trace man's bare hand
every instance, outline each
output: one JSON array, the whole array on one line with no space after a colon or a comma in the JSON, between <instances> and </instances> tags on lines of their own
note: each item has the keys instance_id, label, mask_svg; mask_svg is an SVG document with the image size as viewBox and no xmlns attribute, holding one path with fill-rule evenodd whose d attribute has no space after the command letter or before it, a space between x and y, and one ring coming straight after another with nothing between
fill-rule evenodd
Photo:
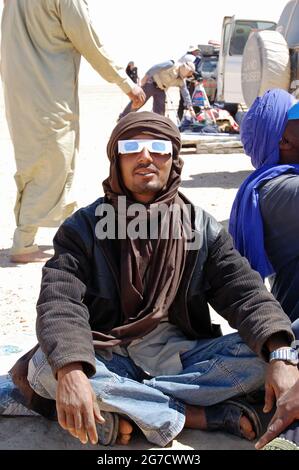
<instances>
[{"instance_id":1,"label":"man's bare hand","mask_svg":"<svg viewBox=\"0 0 299 470\"><path fill-rule=\"evenodd\" d=\"M132 103L132 109L138 109L144 104L146 96L142 88L138 86L135 86L132 90L132 91L128 93L128 97L131 99Z\"/></svg>"},{"instance_id":2,"label":"man's bare hand","mask_svg":"<svg viewBox=\"0 0 299 470\"><path fill-rule=\"evenodd\" d=\"M271 362L268 366L266 377L265 386L265 401L264 412L266 413L270 412L278 399L284 394L290 390L297 381L299 377L297 366L290 364L280 360L276 360Z\"/></svg>"},{"instance_id":3,"label":"man's bare hand","mask_svg":"<svg viewBox=\"0 0 299 470\"><path fill-rule=\"evenodd\" d=\"M276 412L271 421L266 432L259 440L256 445L256 449L260 449L276 437L288 427L294 421L299 419L299 378L294 386L277 401L277 408Z\"/></svg>"},{"instance_id":4,"label":"man's bare hand","mask_svg":"<svg viewBox=\"0 0 299 470\"><path fill-rule=\"evenodd\" d=\"M61 368L58 372L58 381L56 397L56 404L59 424L72 435L80 440L85 445L89 439L92 444L98 443L98 436L96 428L96 422L102 424L106 421L102 417L97 403L95 394L88 379L85 374L80 363L73 363Z\"/></svg>"}]
</instances>

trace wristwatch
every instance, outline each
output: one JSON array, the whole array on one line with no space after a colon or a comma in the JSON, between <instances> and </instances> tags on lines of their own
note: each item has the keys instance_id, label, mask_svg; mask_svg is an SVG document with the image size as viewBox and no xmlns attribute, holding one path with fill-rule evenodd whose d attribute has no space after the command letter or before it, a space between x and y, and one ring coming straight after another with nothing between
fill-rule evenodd
<instances>
[{"instance_id":1,"label":"wristwatch","mask_svg":"<svg viewBox=\"0 0 299 470\"><path fill-rule=\"evenodd\" d=\"M293 365L297 365L299 362L298 356L298 352L296 349L289 347L284 347L277 349L270 353L269 359L269 363L270 362L274 360L281 360L289 363Z\"/></svg>"}]
</instances>

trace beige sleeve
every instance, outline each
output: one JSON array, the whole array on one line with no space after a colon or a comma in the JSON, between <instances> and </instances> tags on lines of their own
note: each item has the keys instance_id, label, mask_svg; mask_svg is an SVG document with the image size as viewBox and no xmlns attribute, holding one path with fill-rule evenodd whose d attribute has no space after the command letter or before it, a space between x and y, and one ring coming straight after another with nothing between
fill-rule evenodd
<instances>
[{"instance_id":1,"label":"beige sleeve","mask_svg":"<svg viewBox=\"0 0 299 470\"><path fill-rule=\"evenodd\" d=\"M97 34L92 25L88 9L88 4L86 0L60 0L59 4L61 21L63 30L74 46L78 51L106 81L117 84L121 88L124 93L129 93L136 85L126 74L124 70L121 66L116 65L106 52Z\"/></svg>"}]
</instances>

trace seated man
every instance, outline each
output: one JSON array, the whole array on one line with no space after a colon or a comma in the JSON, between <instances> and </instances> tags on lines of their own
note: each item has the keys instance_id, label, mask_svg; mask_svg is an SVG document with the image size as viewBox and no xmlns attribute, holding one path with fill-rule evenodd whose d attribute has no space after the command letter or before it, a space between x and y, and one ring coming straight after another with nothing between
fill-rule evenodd
<instances>
[{"instance_id":1,"label":"seated man","mask_svg":"<svg viewBox=\"0 0 299 470\"><path fill-rule=\"evenodd\" d=\"M241 128L241 138L246 154L250 156L253 165L256 169L243 183L238 192L232 208L230 220L230 232L233 237L235 246L241 254L247 257L253 269L257 270L263 278L271 275L272 292L292 321L299 319L299 240L298 236L299 224L299 105L290 94L282 90L274 89L265 93L263 97L257 98L243 120Z\"/></svg>"},{"instance_id":2,"label":"seated man","mask_svg":"<svg viewBox=\"0 0 299 470\"><path fill-rule=\"evenodd\" d=\"M179 155L181 143L180 133L171 120L154 113L142 112L129 114L118 122L108 142L107 151L110 162L110 174L103 184L105 195L89 206L78 211L59 228L54 240L55 255L45 264L37 310L37 335L40 347L35 349L16 364L11 372L14 381L22 392L27 406L48 416L55 399L59 424L83 443L92 442L113 445L118 434L120 444L130 442L134 422L149 441L159 446L165 446L175 438L184 427L205 430L223 430L251 440L260 434L259 416L246 400L248 395L263 385L266 366L270 354L289 347L294 337L288 319L277 302L264 286L258 274L251 270L247 261L233 248L231 239L221 225L202 209L194 207L179 191L183 163ZM269 363L266 383L266 400L268 408L299 379L297 367L279 358ZM208 302L239 332L222 337L218 326L211 323Z\"/></svg>"}]
</instances>

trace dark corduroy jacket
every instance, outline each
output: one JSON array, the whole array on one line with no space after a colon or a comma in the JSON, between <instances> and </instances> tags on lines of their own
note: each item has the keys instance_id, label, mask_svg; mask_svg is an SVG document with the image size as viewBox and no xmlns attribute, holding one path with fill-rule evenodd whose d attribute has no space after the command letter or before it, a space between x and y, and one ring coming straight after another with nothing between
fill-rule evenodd
<instances>
[{"instance_id":1,"label":"dark corduroy jacket","mask_svg":"<svg viewBox=\"0 0 299 470\"><path fill-rule=\"evenodd\" d=\"M99 218L95 214L97 207L105 202L105 198L100 198L88 207L81 209L65 221L58 231L54 239L55 254L46 264L43 270L41 290L37 305L37 333L39 344L46 355L54 373L60 368L71 362L83 362L88 377L95 372L94 349L92 331L107 332L113 328L122 324L122 316L118 285L118 275L103 250L103 242L96 237L95 228ZM216 220L200 208L194 208L194 229L199 235L200 242L195 266L191 271L188 262L177 294L169 313L169 320L183 331L188 338L209 338L221 335L220 327L212 324L209 311L208 303L234 327L253 351L267 359L267 352L263 345L271 335L278 332L283 332L292 340L293 338L289 320L278 303L266 289L257 273L251 270L247 261L233 247L231 238ZM117 256L111 243L111 256Z\"/></svg>"},{"instance_id":2,"label":"dark corduroy jacket","mask_svg":"<svg viewBox=\"0 0 299 470\"><path fill-rule=\"evenodd\" d=\"M46 264L43 270L41 289L37 305L37 333L39 344L46 355L54 373L67 364L78 361L83 363L86 374L90 377L95 371L95 360L93 332L106 332L122 324L122 315L120 303L117 272L111 263L111 259L117 262L116 243L111 243L111 256L109 261L103 250L103 242L96 237L95 232L96 225L99 219L95 214L97 207L105 202L105 198L100 198L91 205L78 211L64 222L58 231L54 239L55 254ZM216 220L200 208L194 208L193 217L193 227L198 236L199 248L194 254L197 262L187 263L177 295L169 312L169 320L181 329L188 338L211 338L221 335L220 326L211 323L208 303L234 327L253 351L267 360L268 354L265 343L271 335L279 332L284 333L292 342L293 336L289 319L282 310L279 304L265 288L259 275L251 269L248 262L233 247L231 237ZM19 359L11 371L13 381L22 393L26 406L49 418L55 417L55 402L39 396L31 389L27 379L28 364L37 346Z\"/></svg>"}]
</instances>

